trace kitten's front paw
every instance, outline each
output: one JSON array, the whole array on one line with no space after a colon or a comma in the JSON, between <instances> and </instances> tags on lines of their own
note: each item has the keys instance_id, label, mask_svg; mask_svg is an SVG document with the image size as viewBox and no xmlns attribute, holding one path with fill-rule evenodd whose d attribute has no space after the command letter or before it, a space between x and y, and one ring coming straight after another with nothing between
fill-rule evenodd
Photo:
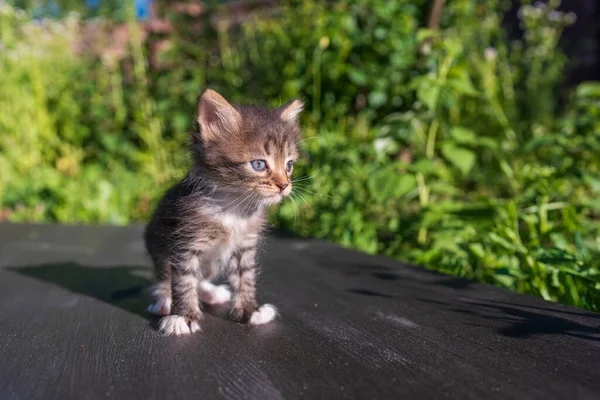
<instances>
[{"instance_id":1,"label":"kitten's front paw","mask_svg":"<svg viewBox=\"0 0 600 400\"><path fill-rule=\"evenodd\" d=\"M159 330L161 334L168 336L172 335L179 336L193 333L200 330L198 322L187 317L176 315L170 315L161 319L159 327Z\"/></svg>"},{"instance_id":2,"label":"kitten's front paw","mask_svg":"<svg viewBox=\"0 0 600 400\"><path fill-rule=\"evenodd\" d=\"M206 304L213 305L222 304L227 302L231 300L231 292L226 285L221 285L217 286L207 281L203 281L200 285L200 294L201 302Z\"/></svg>"},{"instance_id":3,"label":"kitten's front paw","mask_svg":"<svg viewBox=\"0 0 600 400\"><path fill-rule=\"evenodd\" d=\"M261 306L256 311L252 313L249 323L252 325L261 325L270 322L276 318L277 314L277 308L269 304L265 304Z\"/></svg>"},{"instance_id":4,"label":"kitten's front paw","mask_svg":"<svg viewBox=\"0 0 600 400\"><path fill-rule=\"evenodd\" d=\"M166 316L170 314L172 301L171 297L160 296L155 299L155 301L148 307L148 311L153 314L160 316Z\"/></svg>"},{"instance_id":5,"label":"kitten's front paw","mask_svg":"<svg viewBox=\"0 0 600 400\"><path fill-rule=\"evenodd\" d=\"M238 322L245 323L249 323L252 325L260 325L265 324L273 320L277 315L277 309L273 305L265 304L257 308L256 306L243 308L233 308L230 315L233 320Z\"/></svg>"},{"instance_id":6,"label":"kitten's front paw","mask_svg":"<svg viewBox=\"0 0 600 400\"><path fill-rule=\"evenodd\" d=\"M248 323L252 315L258 308L254 305L253 306L243 307L233 307L230 312L230 318L234 321L241 323Z\"/></svg>"}]
</instances>

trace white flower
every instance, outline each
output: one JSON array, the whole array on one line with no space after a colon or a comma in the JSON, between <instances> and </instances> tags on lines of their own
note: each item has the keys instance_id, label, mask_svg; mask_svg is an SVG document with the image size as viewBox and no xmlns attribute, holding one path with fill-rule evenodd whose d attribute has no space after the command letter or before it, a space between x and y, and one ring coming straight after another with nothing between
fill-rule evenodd
<instances>
[{"instance_id":1,"label":"white flower","mask_svg":"<svg viewBox=\"0 0 600 400\"><path fill-rule=\"evenodd\" d=\"M498 53L496 49L492 47L489 47L485 49L484 55L486 60L491 61L496 59Z\"/></svg>"},{"instance_id":2,"label":"white flower","mask_svg":"<svg viewBox=\"0 0 600 400\"><path fill-rule=\"evenodd\" d=\"M555 10L552 10L548 15L548 20L554 22L556 22L560 21L562 17L562 13Z\"/></svg>"},{"instance_id":3,"label":"white flower","mask_svg":"<svg viewBox=\"0 0 600 400\"><path fill-rule=\"evenodd\" d=\"M517 14L519 19L523 19L531 15L531 9L533 9L529 6L522 6L518 11L518 13Z\"/></svg>"},{"instance_id":4,"label":"white flower","mask_svg":"<svg viewBox=\"0 0 600 400\"><path fill-rule=\"evenodd\" d=\"M546 4L540 1L538 1L534 3L534 7L539 10L541 11L545 11L547 8Z\"/></svg>"},{"instance_id":5,"label":"white flower","mask_svg":"<svg viewBox=\"0 0 600 400\"><path fill-rule=\"evenodd\" d=\"M391 138L378 138L373 142L374 148L377 153L385 153L396 144L394 142Z\"/></svg>"}]
</instances>

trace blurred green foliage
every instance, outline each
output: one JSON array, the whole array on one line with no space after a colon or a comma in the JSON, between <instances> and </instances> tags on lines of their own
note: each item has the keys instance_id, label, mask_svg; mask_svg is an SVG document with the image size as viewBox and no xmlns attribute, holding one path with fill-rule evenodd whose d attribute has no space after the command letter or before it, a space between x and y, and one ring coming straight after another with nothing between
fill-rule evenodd
<instances>
[{"instance_id":1,"label":"blurred green foliage","mask_svg":"<svg viewBox=\"0 0 600 400\"><path fill-rule=\"evenodd\" d=\"M52 21L34 21L30 14L2 5L0 18L0 218L16 221L48 221L123 224L147 219L154 202L167 185L182 176L189 161L185 146L198 92L208 84L232 100L277 105L295 96L306 100L304 158L297 169L294 197L272 213L278 227L305 236L322 238L371 253L381 253L447 273L497 285L600 312L600 83L584 83L568 93L560 89L565 59L558 46L561 32L574 17L559 12L557 0L544 5L523 1L519 14L524 34L521 40L511 42L500 27L505 3L498 1L455 0L446 4L439 31L423 30L428 5L426 1L339 0L323 2L290 0L273 12L252 14L240 25L229 22L220 7L210 8L200 18L170 13L173 29L154 69L148 68L148 43L162 38L156 33L145 42L137 25L130 21L126 55L80 51L76 57L71 49L81 33L81 20L74 14ZM166 14L171 2L163 1Z\"/></svg>"}]
</instances>

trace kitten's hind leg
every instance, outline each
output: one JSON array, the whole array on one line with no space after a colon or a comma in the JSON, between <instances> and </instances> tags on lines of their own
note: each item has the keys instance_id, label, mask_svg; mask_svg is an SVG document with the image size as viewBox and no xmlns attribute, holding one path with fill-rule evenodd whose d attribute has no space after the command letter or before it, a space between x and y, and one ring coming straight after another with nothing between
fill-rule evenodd
<instances>
[{"instance_id":1,"label":"kitten's hind leg","mask_svg":"<svg viewBox=\"0 0 600 400\"><path fill-rule=\"evenodd\" d=\"M172 301L171 292L171 280L167 281L160 282L151 287L150 291L151 303L148 308L148 311L153 314L160 316L165 316L170 314L171 310Z\"/></svg>"},{"instance_id":2,"label":"kitten's hind leg","mask_svg":"<svg viewBox=\"0 0 600 400\"><path fill-rule=\"evenodd\" d=\"M199 260L197 256L182 256L172 267L172 301L171 314L163 318L160 322L159 329L162 334L169 335L183 335L192 333L201 329L199 323L202 317L202 313L200 309L199 292L199 283L202 278L199 266Z\"/></svg>"},{"instance_id":3,"label":"kitten's hind leg","mask_svg":"<svg viewBox=\"0 0 600 400\"><path fill-rule=\"evenodd\" d=\"M226 285L215 285L207 280L205 280L199 283L200 295L200 299L202 303L212 305L222 304L230 301L232 296L230 291Z\"/></svg>"},{"instance_id":4,"label":"kitten's hind leg","mask_svg":"<svg viewBox=\"0 0 600 400\"><path fill-rule=\"evenodd\" d=\"M155 274L158 282L149 289L151 302L148 308L149 312L156 315L163 316L169 315L171 311L172 300L171 291L171 266L168 258L160 261L155 262Z\"/></svg>"}]
</instances>

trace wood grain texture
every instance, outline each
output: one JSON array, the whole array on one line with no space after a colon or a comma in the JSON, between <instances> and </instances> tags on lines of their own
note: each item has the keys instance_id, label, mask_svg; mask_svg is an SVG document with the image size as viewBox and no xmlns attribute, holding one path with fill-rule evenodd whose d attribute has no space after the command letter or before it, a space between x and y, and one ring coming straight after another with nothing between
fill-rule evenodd
<instances>
[{"instance_id":1,"label":"wood grain texture","mask_svg":"<svg viewBox=\"0 0 600 400\"><path fill-rule=\"evenodd\" d=\"M156 332L156 320L147 315L145 289L150 283L150 266L143 247L140 228L35 226L0 224L0 399L89 399L112 398L180 399L332 399L345 398L392 399L600 399L600 320L599 315L503 290L413 268L385 258L369 256L321 242L271 236L260 258L263 269L259 286L261 301L278 305L282 318L271 324L254 328L225 320L226 308L210 309L202 325L202 332L184 338L162 337Z\"/></svg>"}]
</instances>

